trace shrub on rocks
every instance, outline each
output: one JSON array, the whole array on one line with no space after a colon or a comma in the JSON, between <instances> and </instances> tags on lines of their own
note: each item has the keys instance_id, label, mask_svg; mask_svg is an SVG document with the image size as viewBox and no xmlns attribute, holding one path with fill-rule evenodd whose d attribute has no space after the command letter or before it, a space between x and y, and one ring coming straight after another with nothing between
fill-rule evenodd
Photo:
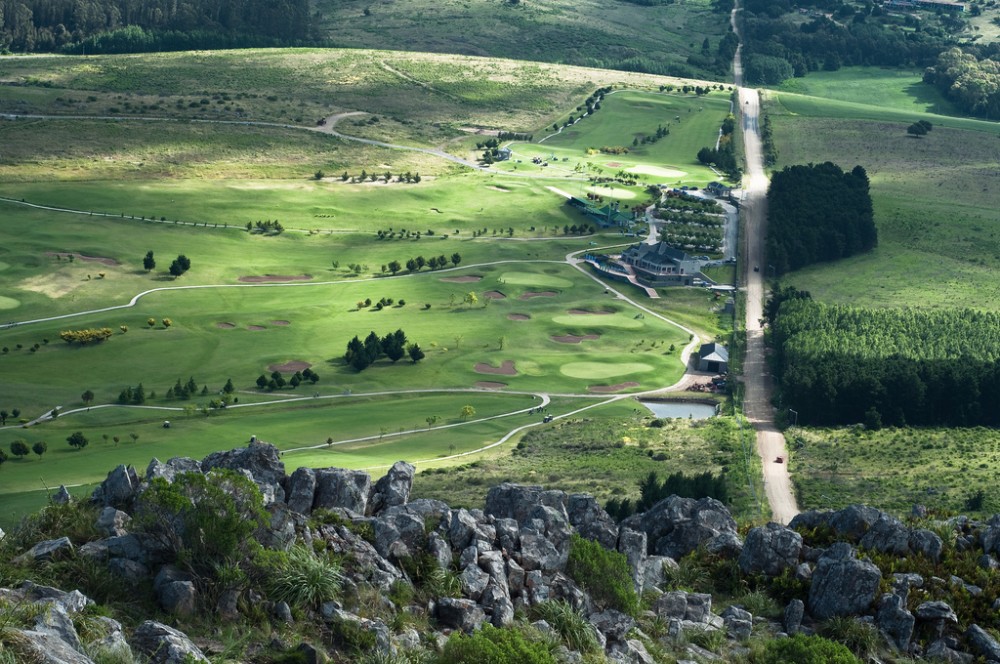
<instances>
[{"instance_id":1,"label":"shrub on rocks","mask_svg":"<svg viewBox=\"0 0 1000 664\"><path fill-rule=\"evenodd\" d=\"M750 659L751 664L787 664L791 662L798 664L861 664L859 660L844 646L821 637L798 634L790 638L772 640L764 642L763 647L752 652Z\"/></svg>"},{"instance_id":2,"label":"shrub on rocks","mask_svg":"<svg viewBox=\"0 0 1000 664\"><path fill-rule=\"evenodd\" d=\"M598 543L573 534L566 569L569 576L590 593L596 605L601 608L612 608L633 616L638 612L639 604L627 559L623 554L606 549Z\"/></svg>"},{"instance_id":3,"label":"shrub on rocks","mask_svg":"<svg viewBox=\"0 0 1000 664\"><path fill-rule=\"evenodd\" d=\"M514 629L499 629L485 624L480 631L468 636L458 633L451 637L445 646L440 660L440 664L466 664L470 662L479 662L493 664L556 664L556 660L549 651L546 643L529 641L521 631Z\"/></svg>"}]
</instances>

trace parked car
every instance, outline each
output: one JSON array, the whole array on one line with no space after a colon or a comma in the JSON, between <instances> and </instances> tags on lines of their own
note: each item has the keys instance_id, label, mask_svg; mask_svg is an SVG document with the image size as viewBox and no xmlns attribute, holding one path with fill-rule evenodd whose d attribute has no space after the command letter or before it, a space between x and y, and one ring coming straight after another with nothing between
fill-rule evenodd
<instances>
[{"instance_id":1,"label":"parked car","mask_svg":"<svg viewBox=\"0 0 1000 664\"><path fill-rule=\"evenodd\" d=\"M754 269L754 272L759 272L759 266L757 265L755 265L753 269Z\"/></svg>"},{"instance_id":2,"label":"parked car","mask_svg":"<svg viewBox=\"0 0 1000 664\"><path fill-rule=\"evenodd\" d=\"M785 462L783 456L777 456L774 462L780 464Z\"/></svg>"}]
</instances>

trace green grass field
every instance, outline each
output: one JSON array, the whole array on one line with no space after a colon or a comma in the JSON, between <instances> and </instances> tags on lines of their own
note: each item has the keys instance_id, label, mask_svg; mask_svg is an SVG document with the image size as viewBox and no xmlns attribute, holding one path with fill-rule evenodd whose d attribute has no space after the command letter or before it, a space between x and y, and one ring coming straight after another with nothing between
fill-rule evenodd
<instances>
[{"instance_id":1,"label":"green grass field","mask_svg":"<svg viewBox=\"0 0 1000 664\"><path fill-rule=\"evenodd\" d=\"M0 160L0 208L0 372L0 409L20 411L0 431L0 449L19 439L48 442L46 456L10 460L2 467L3 524L44 501L43 488L65 484L89 487L120 462L145 467L151 457L194 456L241 444L253 434L282 448L289 471L300 465L379 468L401 458L433 465L464 463L464 456L541 417L522 412L556 392L548 412L559 416L624 394L672 385L684 371L678 358L690 334L619 299L565 261L570 253L620 244L619 233L567 236L564 228L585 222L551 186L576 186L563 175L472 171L431 155L363 145L306 130L317 117L344 110L368 113L337 125L345 133L429 146L445 145L452 154L472 155L475 140L462 126L531 130L566 115L600 85L630 83L652 90L670 79L514 62L380 52L293 50L2 61L0 80L23 84L0 87L0 110L63 115L134 115L162 120L73 119L0 121L4 147ZM626 140L670 120L675 131L629 163L649 170L684 167L683 181L697 184L707 177L692 155L712 140L729 104L724 92L700 98L619 92L597 116L573 129L579 145L604 141L631 124ZM421 363L382 361L358 374L342 358L349 338L401 329L427 353ZM728 329L707 294L676 288L647 306L712 338ZM308 363L320 376L318 384L268 393L257 388L256 378L292 361ZM71 348L58 337L62 330L107 326L115 333L106 343ZM444 256L450 270L390 273L389 263ZM143 383L147 409L125 408L114 404L123 388ZM205 408L231 378L240 401L224 411ZM249 234L246 222L278 219L287 230L273 237ZM167 397L172 386L191 377L201 392L188 400ZM231 120L237 117L295 127L175 121L169 118ZM191 270L175 280L165 270L179 253L191 258ZM384 172L420 172L420 183L384 182ZM25 429L20 425L57 405L60 418ZM84 431L91 445L76 452L65 441L73 431ZM380 174L379 183L342 182L340 174L358 177L362 171ZM206 66L219 70L211 91L196 81ZM158 265L149 273L142 268L142 256L152 249ZM558 149L586 157L585 151L569 142ZM392 298L382 310L358 302ZM465 404L477 411L466 423L459 416ZM636 288L618 285L629 296L647 300ZM96 395L91 408L81 400L86 389ZM588 316L579 311L600 309L610 315ZM248 283L264 276L284 283ZM645 202L642 184L630 193ZM624 405L599 411L618 415Z\"/></svg>"}]
</instances>

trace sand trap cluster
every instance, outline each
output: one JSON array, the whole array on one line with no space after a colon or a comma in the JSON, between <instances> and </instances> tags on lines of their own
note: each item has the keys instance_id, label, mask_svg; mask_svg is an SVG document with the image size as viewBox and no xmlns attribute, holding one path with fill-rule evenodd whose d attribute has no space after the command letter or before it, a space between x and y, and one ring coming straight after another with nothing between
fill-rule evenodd
<instances>
[{"instance_id":1,"label":"sand trap cluster","mask_svg":"<svg viewBox=\"0 0 1000 664\"><path fill-rule=\"evenodd\" d=\"M507 384L502 382L484 381L479 381L475 383L475 387L483 389L502 389L508 386Z\"/></svg>"},{"instance_id":2,"label":"sand trap cluster","mask_svg":"<svg viewBox=\"0 0 1000 664\"><path fill-rule=\"evenodd\" d=\"M538 297L555 297L558 293L554 291L528 291L521 295L519 299L526 300Z\"/></svg>"},{"instance_id":3,"label":"sand trap cluster","mask_svg":"<svg viewBox=\"0 0 1000 664\"><path fill-rule=\"evenodd\" d=\"M482 296L489 299L497 300L506 299L507 296L504 293L494 290L483 292Z\"/></svg>"}]
</instances>

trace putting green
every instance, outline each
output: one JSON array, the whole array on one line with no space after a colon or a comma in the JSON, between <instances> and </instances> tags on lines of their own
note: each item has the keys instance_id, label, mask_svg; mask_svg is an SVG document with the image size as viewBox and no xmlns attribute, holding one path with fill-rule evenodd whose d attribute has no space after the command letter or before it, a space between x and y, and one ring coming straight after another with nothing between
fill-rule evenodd
<instances>
[{"instance_id":1,"label":"putting green","mask_svg":"<svg viewBox=\"0 0 1000 664\"><path fill-rule=\"evenodd\" d=\"M634 192L624 189L596 186L586 187L586 190L599 195L623 199L633 199L638 195Z\"/></svg>"},{"instance_id":2,"label":"putting green","mask_svg":"<svg viewBox=\"0 0 1000 664\"><path fill-rule=\"evenodd\" d=\"M575 378L592 379L601 379L651 371L653 367L644 363L611 363L589 362L575 362L564 364L559 371L564 375Z\"/></svg>"},{"instance_id":3,"label":"putting green","mask_svg":"<svg viewBox=\"0 0 1000 664\"><path fill-rule=\"evenodd\" d=\"M509 272L501 275L500 278L504 284L524 285L535 286L544 286L558 288L568 288L572 286L572 282L563 278L550 275L528 272Z\"/></svg>"},{"instance_id":4,"label":"putting green","mask_svg":"<svg viewBox=\"0 0 1000 664\"><path fill-rule=\"evenodd\" d=\"M555 324L577 327L610 327L622 329L636 329L644 327L643 321L621 315L562 315L556 316L552 319Z\"/></svg>"},{"instance_id":5,"label":"putting green","mask_svg":"<svg viewBox=\"0 0 1000 664\"><path fill-rule=\"evenodd\" d=\"M627 169L627 172L667 178L679 178L687 174L686 172L674 169L670 169L649 165L638 165Z\"/></svg>"},{"instance_id":6,"label":"putting green","mask_svg":"<svg viewBox=\"0 0 1000 664\"><path fill-rule=\"evenodd\" d=\"M16 299L4 296L0 296L0 310L14 309L20 306L20 301Z\"/></svg>"}]
</instances>

